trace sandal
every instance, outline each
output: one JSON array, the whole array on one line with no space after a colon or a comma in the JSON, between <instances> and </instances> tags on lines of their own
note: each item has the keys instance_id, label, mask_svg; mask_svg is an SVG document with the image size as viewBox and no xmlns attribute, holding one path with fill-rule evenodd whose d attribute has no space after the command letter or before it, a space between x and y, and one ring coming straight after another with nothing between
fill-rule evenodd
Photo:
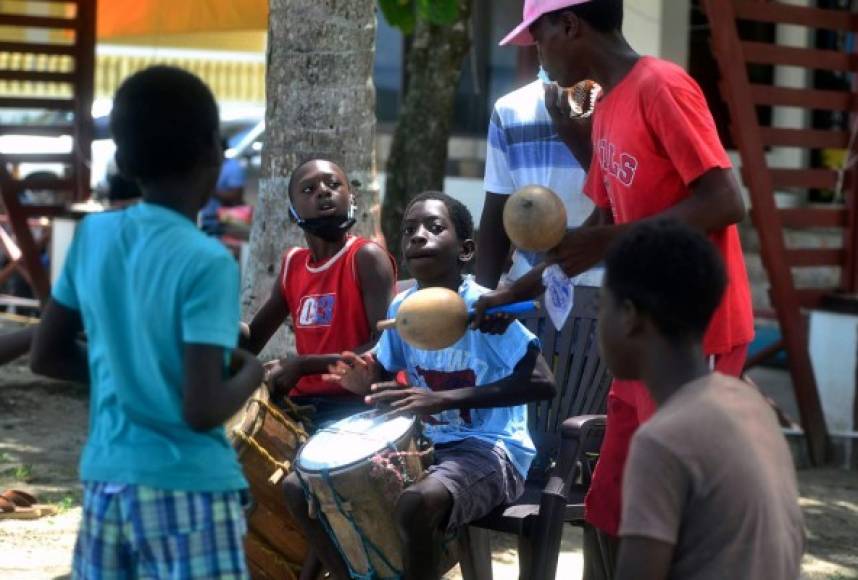
<instances>
[{"instance_id":1,"label":"sandal","mask_svg":"<svg viewBox=\"0 0 858 580\"><path fill-rule=\"evenodd\" d=\"M34 496L26 492L11 489L3 492L0 496L0 520L9 519L21 519L25 520L34 519L56 514L58 510L55 506L47 504L39 504Z\"/></svg>"},{"instance_id":2,"label":"sandal","mask_svg":"<svg viewBox=\"0 0 858 580\"><path fill-rule=\"evenodd\" d=\"M0 498L3 498L11 502L17 506L24 507L30 507L33 505L38 503L37 499L32 495L24 491L11 489L8 489L0 494Z\"/></svg>"}]
</instances>

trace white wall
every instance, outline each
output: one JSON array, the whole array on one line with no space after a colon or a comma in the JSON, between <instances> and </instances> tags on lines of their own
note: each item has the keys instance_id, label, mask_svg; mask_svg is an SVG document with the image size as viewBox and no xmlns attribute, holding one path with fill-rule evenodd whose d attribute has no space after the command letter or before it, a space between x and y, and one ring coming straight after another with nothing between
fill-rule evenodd
<instances>
[{"instance_id":1,"label":"white wall","mask_svg":"<svg viewBox=\"0 0 858 580\"><path fill-rule=\"evenodd\" d=\"M855 371L858 360L858 317L826 312L812 311L810 315L809 347L813 368L828 429L833 434L850 434L858 432L858 425L854 425L853 412L856 394Z\"/></svg>"},{"instance_id":2,"label":"white wall","mask_svg":"<svg viewBox=\"0 0 858 580\"><path fill-rule=\"evenodd\" d=\"M662 32L663 28L662 15L663 0L626 0L624 4L624 15L623 32L633 48L641 54L660 56L662 49Z\"/></svg>"}]
</instances>

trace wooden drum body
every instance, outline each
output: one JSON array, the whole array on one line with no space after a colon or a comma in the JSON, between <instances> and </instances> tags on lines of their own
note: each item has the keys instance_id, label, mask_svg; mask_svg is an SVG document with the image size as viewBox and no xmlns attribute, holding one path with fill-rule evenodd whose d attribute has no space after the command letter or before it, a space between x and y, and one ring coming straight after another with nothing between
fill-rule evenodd
<instances>
[{"instance_id":1,"label":"wooden drum body","mask_svg":"<svg viewBox=\"0 0 858 580\"><path fill-rule=\"evenodd\" d=\"M394 507L402 489L421 478L424 470L422 461L428 453L419 450L419 423L416 419L403 417L387 420L370 411L340 421L316 433L304 447L296 461L296 469L305 487L316 499L310 504L334 540L354 575L388 578L400 577L402 569L402 549L394 519Z\"/></svg>"},{"instance_id":2,"label":"wooden drum body","mask_svg":"<svg viewBox=\"0 0 858 580\"><path fill-rule=\"evenodd\" d=\"M263 386L256 391L243 408L226 425L227 433L237 451L245 476L249 483L252 503L247 513L248 529L245 546L249 568L254 579L296 579L308 551L308 546L305 538L291 517L286 506L282 484L301 445L309 438L299 421L271 403L267 387Z\"/></svg>"}]
</instances>

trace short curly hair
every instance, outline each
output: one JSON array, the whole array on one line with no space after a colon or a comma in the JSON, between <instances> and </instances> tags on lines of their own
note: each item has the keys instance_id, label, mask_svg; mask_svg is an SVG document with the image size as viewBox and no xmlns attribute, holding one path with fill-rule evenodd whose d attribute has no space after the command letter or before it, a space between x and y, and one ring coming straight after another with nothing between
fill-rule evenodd
<instances>
[{"instance_id":1,"label":"short curly hair","mask_svg":"<svg viewBox=\"0 0 858 580\"><path fill-rule=\"evenodd\" d=\"M409 202L403 215L407 214L409 209L416 203L431 200L441 201L445 206L452 222L457 236L460 241L474 238L474 224L472 216L469 210L463 203L447 194L439 191L427 191L417 195Z\"/></svg>"},{"instance_id":2,"label":"short curly hair","mask_svg":"<svg viewBox=\"0 0 858 580\"><path fill-rule=\"evenodd\" d=\"M612 245L607 255L605 284L618 303L627 300L650 317L665 337L680 340L702 338L712 316L722 299L727 283L727 277L722 259L715 247L704 235L677 220L664 218L639 223Z\"/></svg>"},{"instance_id":3,"label":"short curly hair","mask_svg":"<svg viewBox=\"0 0 858 580\"><path fill-rule=\"evenodd\" d=\"M185 70L168 66L154 66L135 73L123 82L116 93L110 119L110 129L116 145L116 163L121 173L128 178L147 182L167 177L180 176L192 170L211 150L219 141L219 111L212 92L202 80Z\"/></svg>"}]
</instances>

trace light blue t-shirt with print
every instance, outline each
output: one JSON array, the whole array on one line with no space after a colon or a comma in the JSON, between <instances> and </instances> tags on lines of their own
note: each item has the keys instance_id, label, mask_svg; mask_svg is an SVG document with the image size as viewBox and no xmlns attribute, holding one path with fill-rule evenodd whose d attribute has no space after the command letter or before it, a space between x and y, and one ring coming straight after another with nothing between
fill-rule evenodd
<instances>
[{"instance_id":1,"label":"light blue t-shirt with print","mask_svg":"<svg viewBox=\"0 0 858 580\"><path fill-rule=\"evenodd\" d=\"M538 344L536 337L516 320L503 335L493 335L468 329L463 337L453 345L443 350L433 351L418 349L404 342L395 330L384 331L375 349L376 360L390 373L406 369L410 384L438 391L492 384L510 375L532 345ZM527 405L516 406L479 409L456 409L448 410L424 419L424 434L436 444L448 443L470 438L475 438L503 448L519 472L525 477L536 451L528 430ZM467 277L457 291L469 308L485 290ZM389 307L388 317L394 319L403 300L416 291L416 286L397 295Z\"/></svg>"},{"instance_id":2,"label":"light blue t-shirt with print","mask_svg":"<svg viewBox=\"0 0 858 580\"><path fill-rule=\"evenodd\" d=\"M51 293L59 304L80 311L86 333L91 384L89 434L81 459L81 477L83 481L135 484L164 489L195 491L223 491L243 488L247 486L235 453L222 426L206 432L194 432L183 419L182 407L184 376L183 348L186 343L222 346L226 353L237 345L239 317L239 276L236 261L218 241L204 235L191 220L167 207L142 202L125 210L88 216L79 224L60 277Z\"/></svg>"}]
</instances>

